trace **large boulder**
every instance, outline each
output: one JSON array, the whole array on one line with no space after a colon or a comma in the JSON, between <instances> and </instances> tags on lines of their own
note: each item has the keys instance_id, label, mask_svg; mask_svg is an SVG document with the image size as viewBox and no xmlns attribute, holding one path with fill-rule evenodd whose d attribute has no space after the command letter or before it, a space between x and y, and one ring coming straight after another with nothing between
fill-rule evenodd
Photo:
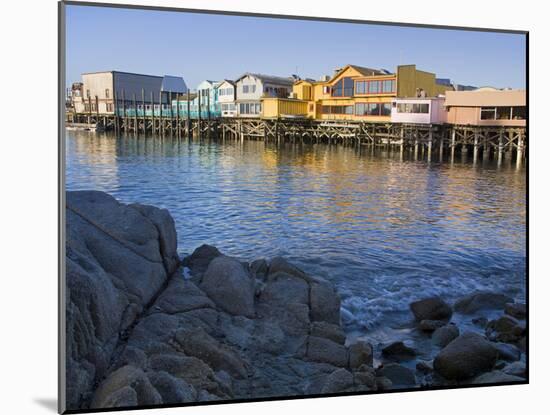
<instances>
[{"instance_id":1,"label":"large boulder","mask_svg":"<svg viewBox=\"0 0 550 415\"><path fill-rule=\"evenodd\" d=\"M177 265L176 242L176 233L173 221L167 211L143 205L124 205L106 193L93 191L66 192L66 281L67 387L67 409L82 409L87 406L93 394L94 386L107 374L117 342L135 323L147 304L158 295ZM116 406L133 402L134 393L125 388L103 403Z\"/></svg>"},{"instance_id":2,"label":"large boulder","mask_svg":"<svg viewBox=\"0 0 550 415\"><path fill-rule=\"evenodd\" d=\"M447 379L454 380L462 380L474 377L483 372L490 371L493 367L498 357L498 353L495 347L487 340L479 334L471 332L466 332L451 342L439 352L434 361L434 367L435 371Z\"/></svg>"},{"instance_id":3,"label":"large boulder","mask_svg":"<svg viewBox=\"0 0 550 415\"><path fill-rule=\"evenodd\" d=\"M428 320L448 320L452 315L452 308L439 297L432 297L416 301L410 304L410 308L414 315L417 321Z\"/></svg>"},{"instance_id":4,"label":"large boulder","mask_svg":"<svg viewBox=\"0 0 550 415\"><path fill-rule=\"evenodd\" d=\"M488 291L478 291L460 298L455 302L454 307L455 311L465 314L471 314L481 310L490 309L503 309L507 303L513 302L513 299L506 295Z\"/></svg>"},{"instance_id":5,"label":"large boulder","mask_svg":"<svg viewBox=\"0 0 550 415\"><path fill-rule=\"evenodd\" d=\"M383 356L399 360L405 360L414 358L417 354L415 349L406 345L401 341L396 341L398 342L393 342L386 346L382 350L382 354Z\"/></svg>"},{"instance_id":6,"label":"large boulder","mask_svg":"<svg viewBox=\"0 0 550 415\"><path fill-rule=\"evenodd\" d=\"M328 363L335 366L344 367L348 365L348 357L346 348L342 345L325 338L321 338L313 336L309 336L307 341L306 358L312 361L324 363Z\"/></svg>"},{"instance_id":7,"label":"large boulder","mask_svg":"<svg viewBox=\"0 0 550 415\"><path fill-rule=\"evenodd\" d=\"M411 387L416 385L416 378L414 372L410 369L406 367L396 363L389 363L384 365L377 369L376 374L380 377L384 377L389 379L394 387Z\"/></svg>"},{"instance_id":8,"label":"large boulder","mask_svg":"<svg viewBox=\"0 0 550 415\"><path fill-rule=\"evenodd\" d=\"M345 391L353 387L354 383L354 379L352 373L347 370L342 368L336 370L328 376L324 385L321 391L321 393L325 394L330 393L336 393Z\"/></svg>"},{"instance_id":9,"label":"large boulder","mask_svg":"<svg viewBox=\"0 0 550 415\"><path fill-rule=\"evenodd\" d=\"M310 315L312 321L323 321L339 325L340 323L340 309L341 303L340 298L332 284L324 280L317 279L317 281L310 283Z\"/></svg>"},{"instance_id":10,"label":"large boulder","mask_svg":"<svg viewBox=\"0 0 550 415\"><path fill-rule=\"evenodd\" d=\"M477 384L490 384L509 383L524 382L525 380L521 377L508 374L498 370L497 370L482 374L473 379L472 383Z\"/></svg>"},{"instance_id":11,"label":"large boulder","mask_svg":"<svg viewBox=\"0 0 550 415\"><path fill-rule=\"evenodd\" d=\"M485 332L488 338L491 340L500 342L513 343L519 342L521 338L525 336L526 332L526 328L524 322L520 322L514 318L508 315L504 315L499 318L491 321L487 324Z\"/></svg>"},{"instance_id":12,"label":"large boulder","mask_svg":"<svg viewBox=\"0 0 550 415\"><path fill-rule=\"evenodd\" d=\"M373 366L373 349L372 345L367 342L362 340L359 340L349 345L348 349L349 361L349 368L356 369L364 365Z\"/></svg>"},{"instance_id":13,"label":"large boulder","mask_svg":"<svg viewBox=\"0 0 550 415\"><path fill-rule=\"evenodd\" d=\"M202 279L200 287L214 302L218 307L227 312L234 315L241 315L249 317L254 317L254 281L244 268L241 263L232 258L224 256L220 256L213 259L210 263Z\"/></svg>"},{"instance_id":14,"label":"large boulder","mask_svg":"<svg viewBox=\"0 0 550 415\"><path fill-rule=\"evenodd\" d=\"M200 281L200 279L208 267L211 261L216 258L223 255L215 246L204 244L197 248L196 248L192 254L184 258L182 262L184 266L188 267L193 275L196 276L198 281Z\"/></svg>"},{"instance_id":15,"label":"large boulder","mask_svg":"<svg viewBox=\"0 0 550 415\"><path fill-rule=\"evenodd\" d=\"M526 318L527 312L527 308L525 303L507 303L504 310L506 314L507 314L517 319L521 320Z\"/></svg>"},{"instance_id":16,"label":"large boulder","mask_svg":"<svg viewBox=\"0 0 550 415\"><path fill-rule=\"evenodd\" d=\"M197 393L195 389L184 380L173 376L163 370L159 372L154 372L148 376L150 381L161 396L164 404L181 404L195 401L197 397Z\"/></svg>"}]
</instances>

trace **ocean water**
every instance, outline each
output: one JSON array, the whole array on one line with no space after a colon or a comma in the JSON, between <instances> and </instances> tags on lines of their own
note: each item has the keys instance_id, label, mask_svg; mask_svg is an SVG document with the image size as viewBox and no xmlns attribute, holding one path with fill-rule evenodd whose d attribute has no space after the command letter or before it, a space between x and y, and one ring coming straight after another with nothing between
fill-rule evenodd
<instances>
[{"instance_id":1,"label":"ocean water","mask_svg":"<svg viewBox=\"0 0 550 415\"><path fill-rule=\"evenodd\" d=\"M181 256L187 254L203 243L214 245L227 254L248 260L281 255L310 273L333 281L342 297L342 317L349 331L377 333L378 339L397 338L412 317L407 305L412 301L435 293L450 301L477 289L488 289L505 293L519 300L525 297L526 245L526 170L507 159L499 165L492 159L473 160L459 152L453 162L435 152L429 162L425 153L414 157L414 152L385 151L329 145L276 144L259 141L184 141L68 131L66 142L66 190L104 190L124 202L138 202L167 208L175 219Z\"/></svg>"}]
</instances>

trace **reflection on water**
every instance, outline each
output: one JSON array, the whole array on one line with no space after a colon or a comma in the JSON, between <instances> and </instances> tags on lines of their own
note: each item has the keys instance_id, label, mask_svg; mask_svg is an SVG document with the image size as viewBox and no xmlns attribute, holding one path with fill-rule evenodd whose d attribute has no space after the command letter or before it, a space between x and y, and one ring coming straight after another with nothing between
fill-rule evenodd
<instances>
[{"instance_id":1,"label":"reflection on water","mask_svg":"<svg viewBox=\"0 0 550 415\"><path fill-rule=\"evenodd\" d=\"M507 159L499 167L494 160L478 160L475 164L459 155L453 162L422 160L414 161L414 152L373 153L369 148L358 149L324 145L278 145L259 141L195 142L189 143L175 139L116 138L112 135L87 132L67 132L67 190L97 189L109 192L123 202L141 202L169 209L176 222L180 251L184 255L205 242L214 245L224 252L247 260L283 255L309 271L334 281L344 299L344 316L351 325L373 327L383 318L403 319L409 302L421 296L438 293L451 298L477 288L496 289L520 298L524 296L526 204L526 172Z\"/></svg>"}]
</instances>

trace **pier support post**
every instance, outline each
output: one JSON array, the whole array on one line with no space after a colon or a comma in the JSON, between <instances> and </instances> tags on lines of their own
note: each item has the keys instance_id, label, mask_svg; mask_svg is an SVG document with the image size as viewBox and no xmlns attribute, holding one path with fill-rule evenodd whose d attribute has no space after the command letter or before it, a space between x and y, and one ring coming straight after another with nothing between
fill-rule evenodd
<instances>
[{"instance_id":1,"label":"pier support post","mask_svg":"<svg viewBox=\"0 0 550 415\"><path fill-rule=\"evenodd\" d=\"M451 132L451 161L454 161L455 148L456 144L456 130L454 126L453 125Z\"/></svg>"},{"instance_id":2,"label":"pier support post","mask_svg":"<svg viewBox=\"0 0 550 415\"><path fill-rule=\"evenodd\" d=\"M473 163L476 164L477 162L478 157L479 141L479 133L477 129L474 132L474 139L473 158Z\"/></svg>"},{"instance_id":3,"label":"pier support post","mask_svg":"<svg viewBox=\"0 0 550 415\"><path fill-rule=\"evenodd\" d=\"M498 152L497 165L500 166L502 162L503 150L503 131L502 128L499 132L498 145Z\"/></svg>"},{"instance_id":4,"label":"pier support post","mask_svg":"<svg viewBox=\"0 0 550 415\"><path fill-rule=\"evenodd\" d=\"M524 149L524 140L523 135L521 131L517 132L518 139L516 159L516 165L518 169L521 168L523 155Z\"/></svg>"}]
</instances>

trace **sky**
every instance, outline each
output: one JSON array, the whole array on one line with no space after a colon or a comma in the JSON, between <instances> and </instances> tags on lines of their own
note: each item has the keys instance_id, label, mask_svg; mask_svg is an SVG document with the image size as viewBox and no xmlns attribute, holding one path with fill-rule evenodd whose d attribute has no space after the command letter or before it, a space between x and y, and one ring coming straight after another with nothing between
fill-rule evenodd
<instances>
[{"instance_id":1,"label":"sky","mask_svg":"<svg viewBox=\"0 0 550 415\"><path fill-rule=\"evenodd\" d=\"M526 78L525 55L525 35L455 30L402 27L397 26L218 15L69 5L66 10L67 85L81 80L81 73L99 71L115 70L156 75L176 75L184 78L189 88L194 89L203 80L236 79L246 71L281 76L297 75L317 79L324 75L331 75L336 68L351 64L395 72L397 64L416 64L418 69L436 73L437 78L450 78L455 82L465 85L525 88Z\"/></svg>"}]
</instances>

